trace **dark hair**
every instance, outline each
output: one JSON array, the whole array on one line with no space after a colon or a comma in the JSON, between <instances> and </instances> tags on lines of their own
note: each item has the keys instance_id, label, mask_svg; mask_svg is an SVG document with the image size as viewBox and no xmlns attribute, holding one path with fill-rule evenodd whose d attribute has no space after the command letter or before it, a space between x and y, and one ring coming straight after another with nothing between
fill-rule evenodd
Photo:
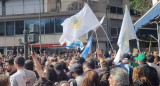
<instances>
[{"instance_id":1,"label":"dark hair","mask_svg":"<svg viewBox=\"0 0 160 86\"><path fill-rule=\"evenodd\" d=\"M154 56L150 54L148 55L147 56L147 62L149 62L153 63L154 61Z\"/></svg>"},{"instance_id":2,"label":"dark hair","mask_svg":"<svg viewBox=\"0 0 160 86\"><path fill-rule=\"evenodd\" d=\"M46 68L47 72L47 77L54 85L54 83L59 81L58 78L57 74L52 65L50 65Z\"/></svg>"},{"instance_id":3,"label":"dark hair","mask_svg":"<svg viewBox=\"0 0 160 86\"><path fill-rule=\"evenodd\" d=\"M84 63L83 66L84 64L87 68L94 69L95 69L95 63L94 59L90 59L86 62L84 62Z\"/></svg>"},{"instance_id":4,"label":"dark hair","mask_svg":"<svg viewBox=\"0 0 160 86\"><path fill-rule=\"evenodd\" d=\"M11 65L14 65L14 59L12 58L7 59L5 62L8 62L10 66Z\"/></svg>"},{"instance_id":5,"label":"dark hair","mask_svg":"<svg viewBox=\"0 0 160 86\"><path fill-rule=\"evenodd\" d=\"M34 84L33 86L54 86L51 81L50 81L45 78L39 78Z\"/></svg>"},{"instance_id":6,"label":"dark hair","mask_svg":"<svg viewBox=\"0 0 160 86\"><path fill-rule=\"evenodd\" d=\"M78 69L73 72L75 72L79 75L83 74L83 68L82 67L78 67Z\"/></svg>"},{"instance_id":7,"label":"dark hair","mask_svg":"<svg viewBox=\"0 0 160 86\"><path fill-rule=\"evenodd\" d=\"M82 65L85 61L86 60L82 57L77 57L76 59L75 57L76 63L77 63Z\"/></svg>"},{"instance_id":8,"label":"dark hair","mask_svg":"<svg viewBox=\"0 0 160 86\"><path fill-rule=\"evenodd\" d=\"M23 57L19 56L21 57L16 57L14 60L14 61L19 67L23 67L25 62L25 61L24 57Z\"/></svg>"},{"instance_id":9,"label":"dark hair","mask_svg":"<svg viewBox=\"0 0 160 86\"><path fill-rule=\"evenodd\" d=\"M61 64L59 63L55 65L54 68L54 69L59 71L63 71L63 68Z\"/></svg>"},{"instance_id":10,"label":"dark hair","mask_svg":"<svg viewBox=\"0 0 160 86\"><path fill-rule=\"evenodd\" d=\"M33 71L34 64L32 60L26 60L25 63L25 67L28 71L29 70Z\"/></svg>"}]
</instances>

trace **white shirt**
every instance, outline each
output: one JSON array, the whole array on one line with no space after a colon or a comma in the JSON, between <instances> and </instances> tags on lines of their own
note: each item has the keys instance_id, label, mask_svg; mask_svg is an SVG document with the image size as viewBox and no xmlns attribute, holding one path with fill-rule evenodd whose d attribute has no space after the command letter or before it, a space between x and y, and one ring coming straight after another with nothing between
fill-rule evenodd
<instances>
[{"instance_id":1,"label":"white shirt","mask_svg":"<svg viewBox=\"0 0 160 86\"><path fill-rule=\"evenodd\" d=\"M24 70L20 70L18 71L10 77L10 80L11 86L33 86L33 84L34 84L36 80L36 76L34 72L29 70L23 69Z\"/></svg>"}]
</instances>

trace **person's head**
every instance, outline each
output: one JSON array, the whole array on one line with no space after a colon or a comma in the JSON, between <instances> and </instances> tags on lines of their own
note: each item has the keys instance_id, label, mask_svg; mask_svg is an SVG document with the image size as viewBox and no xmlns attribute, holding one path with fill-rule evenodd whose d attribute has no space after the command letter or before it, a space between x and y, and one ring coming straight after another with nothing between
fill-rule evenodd
<instances>
[{"instance_id":1,"label":"person's head","mask_svg":"<svg viewBox=\"0 0 160 86\"><path fill-rule=\"evenodd\" d=\"M160 57L159 56L155 56L154 61L153 63L156 64L160 61Z\"/></svg>"},{"instance_id":2,"label":"person's head","mask_svg":"<svg viewBox=\"0 0 160 86\"><path fill-rule=\"evenodd\" d=\"M147 62L153 63L154 61L154 56L150 54L148 55L147 56Z\"/></svg>"},{"instance_id":3,"label":"person's head","mask_svg":"<svg viewBox=\"0 0 160 86\"><path fill-rule=\"evenodd\" d=\"M70 72L71 72L73 77L76 78L77 76L82 74L83 72L82 66L80 64L74 63L76 64L72 64L70 68Z\"/></svg>"},{"instance_id":4,"label":"person's head","mask_svg":"<svg viewBox=\"0 0 160 86\"><path fill-rule=\"evenodd\" d=\"M85 76L82 82L81 86L100 86L100 79L98 73L94 71L89 71Z\"/></svg>"},{"instance_id":5,"label":"person's head","mask_svg":"<svg viewBox=\"0 0 160 86\"><path fill-rule=\"evenodd\" d=\"M42 76L49 80L53 83L58 82L58 77L52 65L49 65L45 70L44 68L43 75Z\"/></svg>"},{"instance_id":6,"label":"person's head","mask_svg":"<svg viewBox=\"0 0 160 86\"><path fill-rule=\"evenodd\" d=\"M95 69L95 63L93 59L91 59L83 63L83 70L84 72L88 70Z\"/></svg>"},{"instance_id":7,"label":"person's head","mask_svg":"<svg viewBox=\"0 0 160 86\"><path fill-rule=\"evenodd\" d=\"M110 75L108 79L110 86L120 86L129 85L129 76L127 72L127 71L122 68L117 67L110 70Z\"/></svg>"},{"instance_id":8,"label":"person's head","mask_svg":"<svg viewBox=\"0 0 160 86\"><path fill-rule=\"evenodd\" d=\"M48 52L46 51L43 52L44 56L48 56Z\"/></svg>"},{"instance_id":9,"label":"person's head","mask_svg":"<svg viewBox=\"0 0 160 86\"><path fill-rule=\"evenodd\" d=\"M57 63L54 67L55 70L58 71L63 71L63 68L61 64L59 63Z\"/></svg>"},{"instance_id":10,"label":"person's head","mask_svg":"<svg viewBox=\"0 0 160 86\"><path fill-rule=\"evenodd\" d=\"M85 61L86 60L82 57L79 57L75 58L76 63L83 65L83 64Z\"/></svg>"},{"instance_id":11,"label":"person's head","mask_svg":"<svg viewBox=\"0 0 160 86\"><path fill-rule=\"evenodd\" d=\"M26 60L25 63L25 67L28 71L29 70L33 71L34 69L34 64L32 60Z\"/></svg>"},{"instance_id":12,"label":"person's head","mask_svg":"<svg viewBox=\"0 0 160 86\"><path fill-rule=\"evenodd\" d=\"M126 53L122 55L124 56L121 58L123 58L122 62L125 63L129 63L130 57L130 55Z\"/></svg>"},{"instance_id":13,"label":"person's head","mask_svg":"<svg viewBox=\"0 0 160 86\"><path fill-rule=\"evenodd\" d=\"M39 78L34 84L33 86L54 86L53 83L45 78Z\"/></svg>"},{"instance_id":14,"label":"person's head","mask_svg":"<svg viewBox=\"0 0 160 86\"><path fill-rule=\"evenodd\" d=\"M4 65L0 64L0 74L3 74L3 66Z\"/></svg>"},{"instance_id":15,"label":"person's head","mask_svg":"<svg viewBox=\"0 0 160 86\"><path fill-rule=\"evenodd\" d=\"M61 81L55 86L70 86L70 83L66 81Z\"/></svg>"},{"instance_id":16,"label":"person's head","mask_svg":"<svg viewBox=\"0 0 160 86\"><path fill-rule=\"evenodd\" d=\"M135 57L135 60L137 60L138 64L142 64L146 63L147 59L146 55L144 54L139 54L138 57Z\"/></svg>"},{"instance_id":17,"label":"person's head","mask_svg":"<svg viewBox=\"0 0 160 86\"><path fill-rule=\"evenodd\" d=\"M64 72L68 72L67 64L63 61L62 61L60 62L59 62L62 66Z\"/></svg>"},{"instance_id":18,"label":"person's head","mask_svg":"<svg viewBox=\"0 0 160 86\"><path fill-rule=\"evenodd\" d=\"M0 86L10 86L9 79L9 77L5 75L0 75Z\"/></svg>"},{"instance_id":19,"label":"person's head","mask_svg":"<svg viewBox=\"0 0 160 86\"><path fill-rule=\"evenodd\" d=\"M20 67L24 67L25 60L24 57L18 56L20 57L16 57L14 60L14 63L15 67L19 68Z\"/></svg>"},{"instance_id":20,"label":"person's head","mask_svg":"<svg viewBox=\"0 0 160 86\"><path fill-rule=\"evenodd\" d=\"M141 83L146 82L146 76L145 78L144 70L139 66L135 67L133 70L133 74L132 79L133 77L133 82L134 82L138 79L139 79Z\"/></svg>"},{"instance_id":21,"label":"person's head","mask_svg":"<svg viewBox=\"0 0 160 86\"><path fill-rule=\"evenodd\" d=\"M15 70L13 69L15 68L14 65L14 59L12 58L9 59L8 58L5 62L5 71L6 69L8 73L9 71L9 73Z\"/></svg>"}]
</instances>

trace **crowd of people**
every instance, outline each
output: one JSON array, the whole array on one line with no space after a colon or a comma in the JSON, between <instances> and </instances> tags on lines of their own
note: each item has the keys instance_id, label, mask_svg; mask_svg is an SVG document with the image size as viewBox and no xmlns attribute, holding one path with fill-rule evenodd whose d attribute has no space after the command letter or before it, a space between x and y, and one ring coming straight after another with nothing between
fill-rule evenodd
<instances>
[{"instance_id":1,"label":"crowd of people","mask_svg":"<svg viewBox=\"0 0 160 86\"><path fill-rule=\"evenodd\" d=\"M119 63L115 64L114 59L116 55L116 51L109 51L109 53L103 53L101 50L97 49L95 53L93 55L89 55L85 58L81 56L80 52L78 53L66 53L61 55L59 54L55 54L49 55L47 51L44 51L42 56L39 55L34 52L31 52L28 61L24 59L23 54L6 57L5 55L0 55L0 86L159 86L160 74L160 66L159 64L160 58L157 51L155 51L151 53L141 53L134 56L135 55L129 54L125 54L121 55Z\"/></svg>"}]
</instances>

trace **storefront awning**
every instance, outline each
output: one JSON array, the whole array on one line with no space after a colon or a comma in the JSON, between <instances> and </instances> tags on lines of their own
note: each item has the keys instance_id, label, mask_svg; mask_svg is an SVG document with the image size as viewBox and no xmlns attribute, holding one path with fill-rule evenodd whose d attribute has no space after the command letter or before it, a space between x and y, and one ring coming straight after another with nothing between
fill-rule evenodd
<instances>
[{"instance_id":1,"label":"storefront awning","mask_svg":"<svg viewBox=\"0 0 160 86\"><path fill-rule=\"evenodd\" d=\"M160 1L158 2L156 3L158 4L156 4L142 16L138 21L134 24L135 30L136 31L144 25L149 24L147 23L151 23L149 22L155 18L160 15Z\"/></svg>"}]
</instances>

